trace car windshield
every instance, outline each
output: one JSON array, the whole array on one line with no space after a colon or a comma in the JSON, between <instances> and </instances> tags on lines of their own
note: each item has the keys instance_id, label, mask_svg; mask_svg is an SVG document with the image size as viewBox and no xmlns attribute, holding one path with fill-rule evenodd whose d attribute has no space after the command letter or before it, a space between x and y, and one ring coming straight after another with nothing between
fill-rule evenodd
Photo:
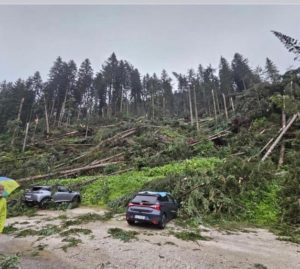
<instances>
[{"instance_id":1,"label":"car windshield","mask_svg":"<svg viewBox=\"0 0 300 269\"><path fill-rule=\"evenodd\" d=\"M50 187L34 186L36 187L32 187L31 191L32 189L32 191L47 190L49 191L50 189Z\"/></svg>"},{"instance_id":2,"label":"car windshield","mask_svg":"<svg viewBox=\"0 0 300 269\"><path fill-rule=\"evenodd\" d=\"M145 195L137 195L137 197L136 195L132 201L132 203L140 203L155 204L157 201L157 196Z\"/></svg>"}]
</instances>

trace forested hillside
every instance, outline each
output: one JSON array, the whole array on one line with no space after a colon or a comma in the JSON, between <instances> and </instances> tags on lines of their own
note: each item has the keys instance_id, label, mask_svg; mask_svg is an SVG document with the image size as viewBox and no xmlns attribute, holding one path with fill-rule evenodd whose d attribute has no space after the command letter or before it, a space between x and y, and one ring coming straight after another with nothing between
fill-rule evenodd
<instances>
[{"instance_id":1,"label":"forested hillside","mask_svg":"<svg viewBox=\"0 0 300 269\"><path fill-rule=\"evenodd\" d=\"M88 58L77 68L75 61L65 61L59 56L51 67L47 81L42 81L39 71L26 80L20 79L15 82L3 81L0 86L0 174L15 178L25 186L34 182L41 182L66 184L82 191L84 204L106 206L116 210L122 210L134 192L145 189L171 191L182 204L180 215L191 223L235 221L284 229L285 233L293 229L291 240L299 242L300 202L300 128L299 116L300 106L300 68L280 74L272 60L266 57L265 67L254 67L249 65L247 58L236 52L231 60L221 57L219 67L199 65L196 69L189 69L185 75L172 70L169 74L164 70L159 74L142 74L126 60L121 60L113 53L100 68L94 71ZM298 41L275 31L275 34L291 52L298 56L300 51Z\"/></svg>"}]
</instances>

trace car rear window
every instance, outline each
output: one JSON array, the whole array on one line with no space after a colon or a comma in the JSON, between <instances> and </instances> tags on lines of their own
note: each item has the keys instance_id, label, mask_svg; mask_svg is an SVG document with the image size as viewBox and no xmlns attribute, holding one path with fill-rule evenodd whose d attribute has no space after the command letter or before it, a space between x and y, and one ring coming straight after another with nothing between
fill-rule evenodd
<instances>
[{"instance_id":1,"label":"car rear window","mask_svg":"<svg viewBox=\"0 0 300 269\"><path fill-rule=\"evenodd\" d=\"M132 203L142 203L155 204L157 201L157 196L145 195L137 195L137 197L136 195L132 201Z\"/></svg>"}]
</instances>

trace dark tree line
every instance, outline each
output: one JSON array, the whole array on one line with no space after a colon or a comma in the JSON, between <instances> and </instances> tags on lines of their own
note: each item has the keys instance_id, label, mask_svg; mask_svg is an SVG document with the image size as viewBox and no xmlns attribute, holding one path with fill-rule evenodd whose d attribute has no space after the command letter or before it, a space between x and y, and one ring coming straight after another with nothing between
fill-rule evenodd
<instances>
[{"instance_id":1,"label":"dark tree line","mask_svg":"<svg viewBox=\"0 0 300 269\"><path fill-rule=\"evenodd\" d=\"M56 59L49 72L47 81L42 81L39 71L26 80L19 79L15 82L9 82L3 81L0 86L0 132L4 132L8 129L24 127L26 123L44 119L45 131L49 132L52 127L59 126L66 124L83 123L93 120L98 121L117 118L145 116L150 119L160 119L174 117L187 118L195 125L201 117L221 115L227 105L228 109L232 109L235 96L256 84L262 82L276 83L281 79L279 73L273 62L267 58L264 70L260 68L252 69L249 65L248 60L237 52L231 62L221 57L218 71L210 65L206 67L199 65L197 70L191 69L185 74L173 72L173 78L164 70L159 74L148 74L141 76L139 70L125 60L119 60L113 52L98 72L94 71L88 58L78 68L73 60L66 62L60 57ZM17 117L20 111L20 118Z\"/></svg>"}]
</instances>

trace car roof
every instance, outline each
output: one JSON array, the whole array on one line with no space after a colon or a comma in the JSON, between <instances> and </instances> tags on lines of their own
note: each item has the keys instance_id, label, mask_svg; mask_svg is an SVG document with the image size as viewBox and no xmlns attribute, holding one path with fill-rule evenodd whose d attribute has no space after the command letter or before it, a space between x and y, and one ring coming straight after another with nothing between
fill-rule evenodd
<instances>
[{"instance_id":1,"label":"car roof","mask_svg":"<svg viewBox=\"0 0 300 269\"><path fill-rule=\"evenodd\" d=\"M41 185L35 185L30 188L51 188L51 186Z\"/></svg>"},{"instance_id":2,"label":"car roof","mask_svg":"<svg viewBox=\"0 0 300 269\"><path fill-rule=\"evenodd\" d=\"M145 191L141 191L143 192L138 192L138 195L146 195L159 196L164 197L168 195L170 195L170 193L168 192L161 192Z\"/></svg>"}]
</instances>

